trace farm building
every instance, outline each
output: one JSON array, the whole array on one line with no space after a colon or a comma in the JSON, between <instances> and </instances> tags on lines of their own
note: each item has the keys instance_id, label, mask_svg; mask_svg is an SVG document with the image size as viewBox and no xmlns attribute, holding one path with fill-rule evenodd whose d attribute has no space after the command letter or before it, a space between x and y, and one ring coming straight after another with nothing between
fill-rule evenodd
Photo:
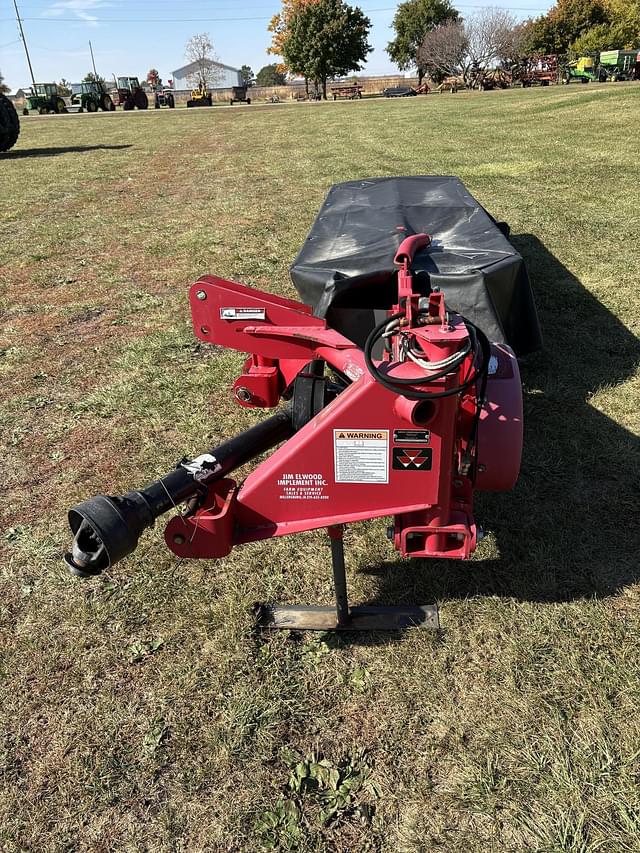
<instances>
[{"instance_id":1,"label":"farm building","mask_svg":"<svg viewBox=\"0 0 640 853\"><path fill-rule=\"evenodd\" d=\"M242 78L240 70L221 63L211 61L207 64L209 68L218 70L212 75L216 78L213 82L210 88L214 89L225 89L242 84ZM194 74L197 79L198 71L198 63L194 62L173 71L172 70L173 88L176 90L190 90L198 83L194 81Z\"/></svg>"}]
</instances>

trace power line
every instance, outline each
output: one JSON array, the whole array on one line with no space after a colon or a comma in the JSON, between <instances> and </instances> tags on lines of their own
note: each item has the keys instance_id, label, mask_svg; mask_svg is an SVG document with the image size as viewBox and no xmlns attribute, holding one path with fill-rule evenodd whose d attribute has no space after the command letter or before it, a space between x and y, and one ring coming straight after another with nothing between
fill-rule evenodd
<instances>
[{"instance_id":1,"label":"power line","mask_svg":"<svg viewBox=\"0 0 640 853\"><path fill-rule=\"evenodd\" d=\"M106 23L139 23L150 24L201 23L233 23L257 21L270 21L273 16L259 16L212 18L205 17L193 18L170 18L166 17L156 18L151 15L143 18L104 18L87 14L87 16L65 17L60 16L42 17L23 17L24 21L44 23L82 23L91 24ZM499 7L505 11L517 12L543 13L544 9L540 7ZM482 9L487 8L485 4L477 4L457 3L461 9ZM367 13L372 13L394 11L398 7L387 7L383 8L363 10ZM6 22L12 19L0 19Z\"/></svg>"},{"instance_id":2,"label":"power line","mask_svg":"<svg viewBox=\"0 0 640 853\"><path fill-rule=\"evenodd\" d=\"M256 11L260 8L267 7L272 11L277 4L268 0L254 4L244 0L242 4L232 3L228 5L217 5L210 11L215 12L229 9L238 10L239 6L243 7L242 12ZM175 6L175 0L134 0L135 2L126 4L126 10L140 6L156 7L161 3L168 3ZM522 6L504 7L509 11L544 11L551 5L549 1L535 8ZM361 0L358 4L364 12L387 11L395 11L398 6L367 9L365 3ZM477 3L458 3L459 6L477 8L484 8L491 3L489 1L483 4ZM190 8L201 5L210 6L210 0L191 0ZM22 8L40 9L43 7L22 2ZM96 12L113 4L109 3L103 6L94 7ZM77 11L84 11L88 14L92 14L91 8Z\"/></svg>"}]
</instances>

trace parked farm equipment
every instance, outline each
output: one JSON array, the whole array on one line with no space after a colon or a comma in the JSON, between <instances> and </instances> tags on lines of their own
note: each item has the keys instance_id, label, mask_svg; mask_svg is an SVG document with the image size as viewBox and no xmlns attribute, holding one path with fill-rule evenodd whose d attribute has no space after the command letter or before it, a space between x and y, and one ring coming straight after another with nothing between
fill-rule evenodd
<instances>
[{"instance_id":1,"label":"parked farm equipment","mask_svg":"<svg viewBox=\"0 0 640 853\"><path fill-rule=\"evenodd\" d=\"M629 51L619 50L602 51L599 55L600 75L600 79L613 82L640 79L640 51L636 50Z\"/></svg>"},{"instance_id":2,"label":"parked farm equipment","mask_svg":"<svg viewBox=\"0 0 640 853\"><path fill-rule=\"evenodd\" d=\"M30 89L25 98L25 104L23 110L23 115L27 116L31 112L36 112L41 115L54 113L59 114L67 112L67 103L58 86L54 83L36 83Z\"/></svg>"},{"instance_id":3,"label":"parked farm equipment","mask_svg":"<svg viewBox=\"0 0 640 853\"><path fill-rule=\"evenodd\" d=\"M115 111L115 106L111 97L102 81L85 81L78 84L73 84L71 88L71 98L69 108L69 112L96 112L101 109L106 112Z\"/></svg>"},{"instance_id":4,"label":"parked farm equipment","mask_svg":"<svg viewBox=\"0 0 640 853\"><path fill-rule=\"evenodd\" d=\"M161 88L156 90L154 94L154 108L159 109L165 106L171 109L175 108L175 99L173 90Z\"/></svg>"},{"instance_id":5,"label":"parked farm equipment","mask_svg":"<svg viewBox=\"0 0 640 853\"><path fill-rule=\"evenodd\" d=\"M385 88L382 93L386 98L411 97L416 96L417 94L416 90L410 86L396 86Z\"/></svg>"},{"instance_id":6,"label":"parked farm equipment","mask_svg":"<svg viewBox=\"0 0 640 853\"><path fill-rule=\"evenodd\" d=\"M247 104L251 104L251 99L248 93L248 88L245 84L245 86L236 86L232 87L232 95L230 101L230 105L234 105L234 103L238 103L242 102Z\"/></svg>"},{"instance_id":7,"label":"parked farm equipment","mask_svg":"<svg viewBox=\"0 0 640 853\"><path fill-rule=\"evenodd\" d=\"M125 111L130 111L136 108L139 110L146 110L148 107L148 96L142 88L137 77L118 77L116 87L118 106L122 106Z\"/></svg>"},{"instance_id":8,"label":"parked farm equipment","mask_svg":"<svg viewBox=\"0 0 640 853\"><path fill-rule=\"evenodd\" d=\"M13 104L4 94L0 93L0 152L5 152L11 149L16 143L18 139L20 131L20 124L17 112Z\"/></svg>"},{"instance_id":9,"label":"parked farm equipment","mask_svg":"<svg viewBox=\"0 0 640 853\"><path fill-rule=\"evenodd\" d=\"M567 62L562 72L563 82L568 85L573 82L579 82L586 85L592 81L596 81L601 80L598 62L597 54L589 54L581 57L575 60ZM606 79L606 75L602 79Z\"/></svg>"},{"instance_id":10,"label":"parked farm equipment","mask_svg":"<svg viewBox=\"0 0 640 853\"><path fill-rule=\"evenodd\" d=\"M443 79L435 90L440 94L446 91L453 93L457 93L459 89L464 89L466 85L463 76L448 76Z\"/></svg>"},{"instance_id":11,"label":"parked farm equipment","mask_svg":"<svg viewBox=\"0 0 640 853\"><path fill-rule=\"evenodd\" d=\"M334 186L290 272L303 302L206 275L190 287L190 302L195 335L203 342L250 353L232 391L236 402L244 408L275 408L283 398L287 404L243 433L192 459L184 459L159 481L120 497L99 496L82 502L68 512L74 543L64 559L72 573L86 578L101 573L135 550L141 535L160 515L185 504L164 529L167 546L180 558L219 560L240 544L322 528L329 530L336 597L336 607L282 607L264 604L255 611L263 627L329 630L386 629L439 624L435 606L348 607L342 527L366 519L391 516L388 536L403 557L469 559L481 534L471 508L475 490L511 490L518 476L522 439L522 397L516 356L541 345L536 315L523 261L493 220L456 178L412 177L356 181ZM279 445L239 486L229 475L238 467Z\"/></svg>"},{"instance_id":12,"label":"parked farm equipment","mask_svg":"<svg viewBox=\"0 0 640 853\"><path fill-rule=\"evenodd\" d=\"M524 89L535 85L548 86L559 82L559 68L558 57L555 53L545 55L533 55L524 59L521 63L513 66L511 70L513 83L519 82Z\"/></svg>"},{"instance_id":13,"label":"parked farm equipment","mask_svg":"<svg viewBox=\"0 0 640 853\"><path fill-rule=\"evenodd\" d=\"M362 86L358 84L354 84L352 85L340 85L331 87L330 91L334 101L338 99L362 99Z\"/></svg>"},{"instance_id":14,"label":"parked farm equipment","mask_svg":"<svg viewBox=\"0 0 640 853\"><path fill-rule=\"evenodd\" d=\"M209 92L204 84L202 84L196 89L192 90L191 97L187 102L186 106L190 108L207 106L208 107L212 107L212 97L211 92Z\"/></svg>"},{"instance_id":15,"label":"parked farm equipment","mask_svg":"<svg viewBox=\"0 0 640 853\"><path fill-rule=\"evenodd\" d=\"M490 91L496 89L506 89L511 86L513 78L511 73L502 68L484 69L479 68L472 71L469 84L470 89L479 89L483 91Z\"/></svg>"}]
</instances>

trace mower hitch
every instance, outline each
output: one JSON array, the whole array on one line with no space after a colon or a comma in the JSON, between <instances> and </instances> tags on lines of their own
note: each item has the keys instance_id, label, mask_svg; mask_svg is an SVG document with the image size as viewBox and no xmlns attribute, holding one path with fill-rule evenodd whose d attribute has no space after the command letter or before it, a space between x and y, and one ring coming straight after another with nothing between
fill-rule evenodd
<instances>
[{"instance_id":1,"label":"mower hitch","mask_svg":"<svg viewBox=\"0 0 640 853\"><path fill-rule=\"evenodd\" d=\"M506 343L490 342L479 327L448 305L439 286L417 281L413 268L417 255L432 251L430 236L418 232L396 244L390 306L376 316L366 340L361 336L363 311L353 320L352 339L312 313L311 306L207 275L191 286L190 299L194 333L202 341L249 354L233 387L234 402L245 408L274 408L286 399L286 407L194 460L182 460L174 470L144 488L119 497L97 496L70 509L69 521L75 540L65 559L72 574L87 577L98 574L135 550L141 535L161 515L184 504L186 508L168 521L164 536L170 551L184 559L218 559L242 544L323 528L330 534L335 607L255 606L260 627L349 631L439 626L435 606L348 606L343 543L345 524L390 516L389 538L403 557L470 559L479 536L473 513L473 497L476 490L506 491L518 480L522 443L522 395L516 356ZM240 484L227 476L241 465L276 447Z\"/></svg>"}]
</instances>

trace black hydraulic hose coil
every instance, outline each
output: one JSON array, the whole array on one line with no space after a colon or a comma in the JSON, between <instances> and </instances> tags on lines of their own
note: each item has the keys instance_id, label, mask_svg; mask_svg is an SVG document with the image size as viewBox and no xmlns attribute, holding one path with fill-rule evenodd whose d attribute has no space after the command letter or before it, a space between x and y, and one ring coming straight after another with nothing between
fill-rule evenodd
<instances>
[{"instance_id":1,"label":"black hydraulic hose coil","mask_svg":"<svg viewBox=\"0 0 640 853\"><path fill-rule=\"evenodd\" d=\"M451 373L451 366L431 374L415 377L403 378L390 376L388 372L384 372L373 361L372 353L376 343L382 336L389 323L404 316L404 312L399 312L386 318L371 331L364 345L364 357L367 368L374 379L390 391L413 400L430 400L457 395L483 378L486 383L490 357L490 344L486 336L475 324L463 317L471 342L471 349L473 353L472 372L463 382L453 388L442 391L420 391L414 386L424 386L444 377Z\"/></svg>"}]
</instances>

